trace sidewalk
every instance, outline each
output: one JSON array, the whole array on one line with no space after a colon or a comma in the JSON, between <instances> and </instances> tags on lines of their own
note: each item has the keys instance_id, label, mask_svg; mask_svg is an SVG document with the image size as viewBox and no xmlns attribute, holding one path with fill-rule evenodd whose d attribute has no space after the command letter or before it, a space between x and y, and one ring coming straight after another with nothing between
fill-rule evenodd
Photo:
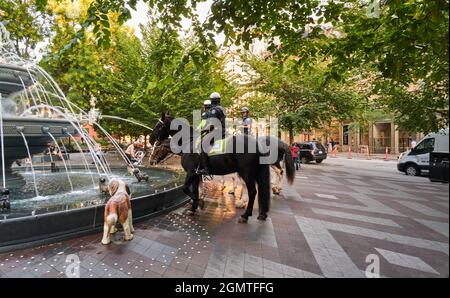
<instances>
[{"instance_id":1,"label":"sidewalk","mask_svg":"<svg viewBox=\"0 0 450 298\"><path fill-rule=\"evenodd\" d=\"M267 221L259 221L254 217L258 213L257 204L248 224L238 223L238 218L244 211L235 207L237 196L224 191L221 179L205 182L205 208L192 217L186 214L187 206L157 217L135 224L134 240L123 242L123 232L116 233L111 244L107 246L101 244L101 232L39 247L0 254L0 278L9 277L69 277L72 273L67 264L78 259L80 278L156 277L181 278L247 278L366 277L367 270L377 270L381 277L417 278L448 277L448 184L437 184L430 187L428 181L416 179L393 179L373 176L373 171L356 172L346 167L337 170L333 167L312 166L304 167L292 186L284 185L282 194L271 199L271 210ZM366 261L369 257L378 260L376 268ZM231 177L225 179L226 187L231 187ZM343 162L346 157L337 157Z\"/></svg>"},{"instance_id":2,"label":"sidewalk","mask_svg":"<svg viewBox=\"0 0 450 298\"><path fill-rule=\"evenodd\" d=\"M351 156L353 160L354 159L364 160L368 160L368 158L366 154L356 153L352 152ZM386 155L384 154L371 154L370 157L371 160L384 160L386 159ZM339 152L336 154L336 158L344 158L348 159L350 157L349 156L348 152ZM397 161L399 156L399 154L389 154L388 156L388 160L391 161ZM328 158L334 158L334 154L328 154Z\"/></svg>"}]
</instances>

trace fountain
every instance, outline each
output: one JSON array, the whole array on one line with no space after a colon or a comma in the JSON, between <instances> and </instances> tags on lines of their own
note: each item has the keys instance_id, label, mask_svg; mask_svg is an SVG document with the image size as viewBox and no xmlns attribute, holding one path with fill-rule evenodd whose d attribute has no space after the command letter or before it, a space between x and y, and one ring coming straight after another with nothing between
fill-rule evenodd
<instances>
[{"instance_id":1,"label":"fountain","mask_svg":"<svg viewBox=\"0 0 450 298\"><path fill-rule=\"evenodd\" d=\"M87 113L69 101L52 77L36 64L22 59L15 54L8 37L8 33L0 21L0 163L0 252L54 241L99 230L103 225L104 204L108 197L104 195L104 185L113 177L124 179L129 185L132 192L133 213L135 220L142 220L176 208L188 201L180 188L182 176L179 172L148 168L133 169L134 176L128 176L127 166L134 167L129 161L118 143L96 120L102 117L97 113ZM97 142L84 128L87 123L95 126L104 134L115 149L120 161L112 164L108 158L101 158L96 154ZM51 145L66 154L50 155L41 154ZM69 141L74 143L76 153L68 153L65 145ZM111 119L122 120L144 126L143 124L113 116L104 116ZM136 175L141 170L142 176Z\"/></svg>"},{"instance_id":2,"label":"fountain","mask_svg":"<svg viewBox=\"0 0 450 298\"><path fill-rule=\"evenodd\" d=\"M26 117L19 117L17 112L21 107L17 107L17 100L23 99L24 92L34 84L30 77L35 77L36 73L29 70L21 66L17 66L5 63L5 59L0 56L0 97L2 104L3 131L5 167L8 169L12 163L16 160L28 157L28 154L22 140L21 131L25 135L30 144L30 153L33 154L39 153L44 151L52 140L47 132L50 132L57 138L65 137L67 133L76 134L74 127L67 121L63 119L59 119L51 114L49 118L40 117L37 115ZM29 93L36 92L28 90Z\"/></svg>"}]
</instances>

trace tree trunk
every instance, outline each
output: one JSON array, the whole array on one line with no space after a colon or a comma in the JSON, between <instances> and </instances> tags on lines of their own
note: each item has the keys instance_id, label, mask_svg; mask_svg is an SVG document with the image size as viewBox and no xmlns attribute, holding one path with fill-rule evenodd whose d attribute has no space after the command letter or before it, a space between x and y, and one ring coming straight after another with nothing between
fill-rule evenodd
<instances>
[{"instance_id":1,"label":"tree trunk","mask_svg":"<svg viewBox=\"0 0 450 298\"><path fill-rule=\"evenodd\" d=\"M290 127L289 130L289 145L293 144L294 142L294 132L292 127Z\"/></svg>"}]
</instances>

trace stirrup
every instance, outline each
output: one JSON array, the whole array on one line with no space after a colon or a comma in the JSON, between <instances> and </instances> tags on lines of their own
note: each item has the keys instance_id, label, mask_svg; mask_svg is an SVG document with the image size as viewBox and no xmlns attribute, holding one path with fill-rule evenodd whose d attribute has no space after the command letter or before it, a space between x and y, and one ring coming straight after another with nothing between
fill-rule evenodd
<instances>
[{"instance_id":1,"label":"stirrup","mask_svg":"<svg viewBox=\"0 0 450 298\"><path fill-rule=\"evenodd\" d=\"M197 175L201 175L205 180L209 181L213 179L213 175L212 175L204 169L200 169L200 166L198 166L195 171L195 172Z\"/></svg>"},{"instance_id":2,"label":"stirrup","mask_svg":"<svg viewBox=\"0 0 450 298\"><path fill-rule=\"evenodd\" d=\"M211 180L213 176L213 175L208 172L204 169L198 169L194 172L198 175L202 175L204 177L209 177L210 179Z\"/></svg>"},{"instance_id":3,"label":"stirrup","mask_svg":"<svg viewBox=\"0 0 450 298\"><path fill-rule=\"evenodd\" d=\"M212 181L213 179L213 175L209 174L205 175L202 175L203 179L203 181Z\"/></svg>"}]
</instances>

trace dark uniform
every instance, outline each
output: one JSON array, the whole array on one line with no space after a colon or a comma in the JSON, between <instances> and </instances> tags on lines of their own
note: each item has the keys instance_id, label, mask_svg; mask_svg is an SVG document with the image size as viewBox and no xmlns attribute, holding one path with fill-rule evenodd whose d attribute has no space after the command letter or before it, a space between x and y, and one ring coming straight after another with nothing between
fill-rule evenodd
<instances>
[{"instance_id":1,"label":"dark uniform","mask_svg":"<svg viewBox=\"0 0 450 298\"><path fill-rule=\"evenodd\" d=\"M224 109L219 105L212 107L206 116L207 123L207 127L208 125L208 121L207 119L211 119L213 118L217 119L221 122L222 134L222 138L225 138L225 131L226 115Z\"/></svg>"},{"instance_id":2,"label":"dark uniform","mask_svg":"<svg viewBox=\"0 0 450 298\"><path fill-rule=\"evenodd\" d=\"M249 117L249 109L246 107L245 107L241 110L242 116L243 114L242 124L244 132L246 135L252 134L252 126L253 122L252 118Z\"/></svg>"},{"instance_id":3,"label":"dark uniform","mask_svg":"<svg viewBox=\"0 0 450 298\"><path fill-rule=\"evenodd\" d=\"M226 117L225 110L220 105L220 96L217 92L210 95L211 103L211 107L209 110L202 114L202 118L206 119L206 124L202 131L206 135L210 133L215 129L216 129L211 121L208 121L208 119L217 119L220 121L222 130L221 132L222 138L225 138L225 129ZM200 163L199 169L197 170L197 174L206 175L210 175L209 166L209 161L208 152L205 152L203 146L201 146Z\"/></svg>"}]
</instances>

